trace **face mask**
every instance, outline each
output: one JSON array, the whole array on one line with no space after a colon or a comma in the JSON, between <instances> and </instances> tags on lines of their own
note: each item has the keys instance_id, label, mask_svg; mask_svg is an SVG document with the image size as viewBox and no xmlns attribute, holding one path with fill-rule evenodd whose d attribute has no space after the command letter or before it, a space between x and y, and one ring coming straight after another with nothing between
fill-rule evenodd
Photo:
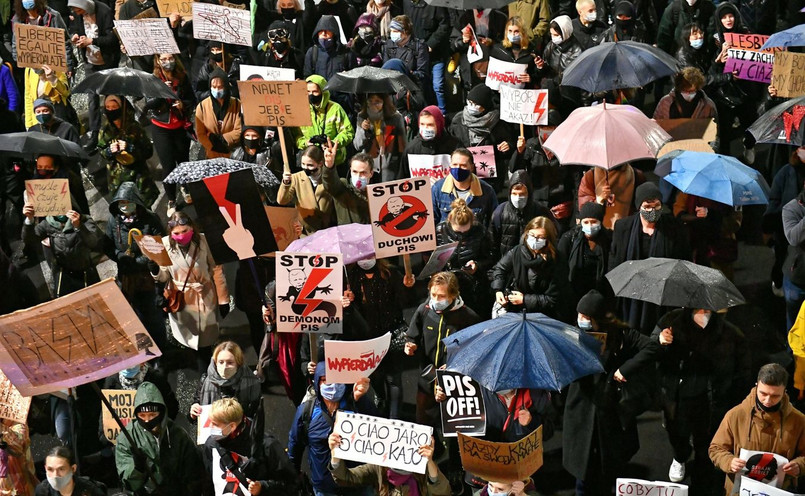
<instances>
[{"instance_id":1,"label":"face mask","mask_svg":"<svg viewBox=\"0 0 805 496\"><path fill-rule=\"evenodd\" d=\"M33 0L23 0L22 5L24 9L29 10L33 10L35 7L35 1Z\"/></svg>"},{"instance_id":2,"label":"face mask","mask_svg":"<svg viewBox=\"0 0 805 496\"><path fill-rule=\"evenodd\" d=\"M61 223L63 223L67 222L68 219L66 215L61 215L57 216L54 216L54 219Z\"/></svg>"},{"instance_id":3,"label":"face mask","mask_svg":"<svg viewBox=\"0 0 805 496\"><path fill-rule=\"evenodd\" d=\"M592 23L592 22L596 21L597 17L597 12L592 12L585 15L585 20L588 22Z\"/></svg>"},{"instance_id":4,"label":"face mask","mask_svg":"<svg viewBox=\"0 0 805 496\"><path fill-rule=\"evenodd\" d=\"M221 442L227 438L229 434L224 434L222 429L214 427L210 427L210 438L217 442Z\"/></svg>"},{"instance_id":5,"label":"face mask","mask_svg":"<svg viewBox=\"0 0 805 496\"><path fill-rule=\"evenodd\" d=\"M279 53L283 53L288 50L288 45L286 42L280 41L276 41L278 42L272 42L272 48L275 52Z\"/></svg>"},{"instance_id":6,"label":"face mask","mask_svg":"<svg viewBox=\"0 0 805 496\"><path fill-rule=\"evenodd\" d=\"M434 311L441 312L445 310L450 306L451 302L448 300L436 300L432 298L430 300L430 306Z\"/></svg>"},{"instance_id":7,"label":"face mask","mask_svg":"<svg viewBox=\"0 0 805 496\"><path fill-rule=\"evenodd\" d=\"M696 92L681 92L681 95L684 100L688 102L692 102L696 96Z\"/></svg>"},{"instance_id":8,"label":"face mask","mask_svg":"<svg viewBox=\"0 0 805 496\"><path fill-rule=\"evenodd\" d=\"M310 169L304 168L303 170L308 177L312 177L314 178L318 176L319 174L320 169L316 168L317 169Z\"/></svg>"},{"instance_id":9,"label":"face mask","mask_svg":"<svg viewBox=\"0 0 805 496\"><path fill-rule=\"evenodd\" d=\"M45 124L49 123L52 119L53 115L52 113L43 113L39 114L35 115L37 121L41 124Z\"/></svg>"},{"instance_id":10,"label":"face mask","mask_svg":"<svg viewBox=\"0 0 805 496\"><path fill-rule=\"evenodd\" d=\"M321 103L323 95L321 94L318 95L308 94L309 102L312 105L318 105Z\"/></svg>"},{"instance_id":11,"label":"face mask","mask_svg":"<svg viewBox=\"0 0 805 496\"><path fill-rule=\"evenodd\" d=\"M617 27L623 30L630 30L633 26L634 23L632 19L627 20L623 20L615 18L615 23Z\"/></svg>"},{"instance_id":12,"label":"face mask","mask_svg":"<svg viewBox=\"0 0 805 496\"><path fill-rule=\"evenodd\" d=\"M382 109L381 111L368 110L370 111L367 111L367 115L371 121L378 121L382 119L383 115Z\"/></svg>"},{"instance_id":13,"label":"face mask","mask_svg":"<svg viewBox=\"0 0 805 496\"><path fill-rule=\"evenodd\" d=\"M55 174L55 170L37 170L36 173L37 178L41 178L48 179L50 178Z\"/></svg>"},{"instance_id":14,"label":"face mask","mask_svg":"<svg viewBox=\"0 0 805 496\"><path fill-rule=\"evenodd\" d=\"M103 109L106 116L109 121L114 121L118 119L122 116L122 109L118 108L118 109L111 110L107 109Z\"/></svg>"},{"instance_id":15,"label":"face mask","mask_svg":"<svg viewBox=\"0 0 805 496\"><path fill-rule=\"evenodd\" d=\"M690 42L691 47L695 49L699 49L703 46L704 40L700 38L701 39L695 39L691 41Z\"/></svg>"},{"instance_id":16,"label":"face mask","mask_svg":"<svg viewBox=\"0 0 805 496\"><path fill-rule=\"evenodd\" d=\"M421 137L424 141L429 141L435 139L437 134L436 130L432 129L420 128L419 133Z\"/></svg>"},{"instance_id":17,"label":"face mask","mask_svg":"<svg viewBox=\"0 0 805 496\"><path fill-rule=\"evenodd\" d=\"M492 491L491 487L487 486L487 492L488 496L506 496L508 493L508 491L498 492Z\"/></svg>"},{"instance_id":18,"label":"face mask","mask_svg":"<svg viewBox=\"0 0 805 496\"><path fill-rule=\"evenodd\" d=\"M762 404L756 396L756 407L761 410L768 413L773 413L778 412L782 405L782 400L775 405L770 407L766 407L766 406Z\"/></svg>"},{"instance_id":19,"label":"face mask","mask_svg":"<svg viewBox=\"0 0 805 496\"><path fill-rule=\"evenodd\" d=\"M693 315L693 320L697 325L703 329L707 326L712 316L712 312L707 312L705 313L699 313Z\"/></svg>"},{"instance_id":20,"label":"face mask","mask_svg":"<svg viewBox=\"0 0 805 496\"><path fill-rule=\"evenodd\" d=\"M591 237L596 235L600 230L601 226L600 222L595 224L587 225L582 225L582 232L586 235Z\"/></svg>"},{"instance_id":21,"label":"face mask","mask_svg":"<svg viewBox=\"0 0 805 496\"><path fill-rule=\"evenodd\" d=\"M587 331L592 329L592 324L590 320L589 320L578 318L577 321L578 327L582 330Z\"/></svg>"},{"instance_id":22,"label":"face mask","mask_svg":"<svg viewBox=\"0 0 805 496\"><path fill-rule=\"evenodd\" d=\"M392 42L397 43L401 40L401 33L395 31L390 33L390 38Z\"/></svg>"},{"instance_id":23,"label":"face mask","mask_svg":"<svg viewBox=\"0 0 805 496\"><path fill-rule=\"evenodd\" d=\"M216 369L219 375L224 379L228 379L234 376L237 371L237 367L233 366L216 365Z\"/></svg>"},{"instance_id":24,"label":"face mask","mask_svg":"<svg viewBox=\"0 0 805 496\"><path fill-rule=\"evenodd\" d=\"M805 162L805 148L798 148L796 151L797 157L801 160L799 161Z\"/></svg>"},{"instance_id":25,"label":"face mask","mask_svg":"<svg viewBox=\"0 0 805 496\"><path fill-rule=\"evenodd\" d=\"M193 230L191 229L181 234L171 234L171 238L175 241L181 245L188 245L193 237Z\"/></svg>"},{"instance_id":26,"label":"face mask","mask_svg":"<svg viewBox=\"0 0 805 496\"><path fill-rule=\"evenodd\" d=\"M357 189L361 191L365 191L368 181L364 178L357 175L351 174L351 182L353 186Z\"/></svg>"},{"instance_id":27,"label":"face mask","mask_svg":"<svg viewBox=\"0 0 805 496\"><path fill-rule=\"evenodd\" d=\"M465 109L468 115L472 116L476 116L481 114L481 111L479 106L474 104L467 104L466 109Z\"/></svg>"},{"instance_id":28,"label":"face mask","mask_svg":"<svg viewBox=\"0 0 805 496\"><path fill-rule=\"evenodd\" d=\"M521 210L525 207L528 201L528 197L521 196L511 195L510 200L511 203L516 209Z\"/></svg>"},{"instance_id":29,"label":"face mask","mask_svg":"<svg viewBox=\"0 0 805 496\"><path fill-rule=\"evenodd\" d=\"M563 40L562 36L551 36L551 40L554 44L558 45L562 44L564 40Z\"/></svg>"},{"instance_id":30,"label":"face mask","mask_svg":"<svg viewBox=\"0 0 805 496\"><path fill-rule=\"evenodd\" d=\"M368 271L374 268L376 264L376 259L372 258L372 259L361 260L357 261L357 265L362 269L366 271Z\"/></svg>"},{"instance_id":31,"label":"face mask","mask_svg":"<svg viewBox=\"0 0 805 496\"><path fill-rule=\"evenodd\" d=\"M320 387L320 391L323 398L329 401L340 401L343 396L345 392L346 386L345 384L322 384Z\"/></svg>"},{"instance_id":32,"label":"face mask","mask_svg":"<svg viewBox=\"0 0 805 496\"><path fill-rule=\"evenodd\" d=\"M244 145L244 147L250 149L255 150L259 148L260 142L260 138L245 138L243 139Z\"/></svg>"},{"instance_id":33,"label":"face mask","mask_svg":"<svg viewBox=\"0 0 805 496\"><path fill-rule=\"evenodd\" d=\"M141 368L139 365L132 367L124 370L119 373L124 377L128 379L132 379L136 377L140 372Z\"/></svg>"},{"instance_id":34,"label":"face mask","mask_svg":"<svg viewBox=\"0 0 805 496\"><path fill-rule=\"evenodd\" d=\"M160 426L164 417L164 413L160 412L156 417L149 421L144 421L138 417L137 420L140 425L147 431L154 431L154 429Z\"/></svg>"},{"instance_id":35,"label":"face mask","mask_svg":"<svg viewBox=\"0 0 805 496\"><path fill-rule=\"evenodd\" d=\"M47 476L48 482L52 488L56 491L60 491L66 487L69 484L73 477L72 470L64 475L57 477Z\"/></svg>"},{"instance_id":36,"label":"face mask","mask_svg":"<svg viewBox=\"0 0 805 496\"><path fill-rule=\"evenodd\" d=\"M292 18L296 15L296 10L293 8L282 8L281 10L283 17L288 18Z\"/></svg>"},{"instance_id":37,"label":"face mask","mask_svg":"<svg viewBox=\"0 0 805 496\"><path fill-rule=\"evenodd\" d=\"M471 173L469 170L463 169L459 167L451 167L450 170L451 175L456 181L461 182L465 181L470 177Z\"/></svg>"},{"instance_id":38,"label":"face mask","mask_svg":"<svg viewBox=\"0 0 805 496\"><path fill-rule=\"evenodd\" d=\"M541 238L535 238L531 236L528 236L526 241L528 246L531 250L538 251L544 248L548 240Z\"/></svg>"},{"instance_id":39,"label":"face mask","mask_svg":"<svg viewBox=\"0 0 805 496\"><path fill-rule=\"evenodd\" d=\"M654 223L658 221L661 215L661 209L651 210L647 210L641 209L640 214L643 219L650 223Z\"/></svg>"},{"instance_id":40,"label":"face mask","mask_svg":"<svg viewBox=\"0 0 805 496\"><path fill-rule=\"evenodd\" d=\"M521 42L522 38L520 34L515 34L517 35L511 34L507 34L507 38L511 44L518 44Z\"/></svg>"},{"instance_id":41,"label":"face mask","mask_svg":"<svg viewBox=\"0 0 805 496\"><path fill-rule=\"evenodd\" d=\"M323 50L328 51L335 46L335 39L331 38L319 38L318 41L320 46Z\"/></svg>"},{"instance_id":42,"label":"face mask","mask_svg":"<svg viewBox=\"0 0 805 496\"><path fill-rule=\"evenodd\" d=\"M173 71L176 65L175 61L170 61L168 62L161 62L160 65L164 71Z\"/></svg>"},{"instance_id":43,"label":"face mask","mask_svg":"<svg viewBox=\"0 0 805 496\"><path fill-rule=\"evenodd\" d=\"M210 92L212 97L216 99L221 99L224 97L225 91L222 89L211 89Z\"/></svg>"},{"instance_id":44,"label":"face mask","mask_svg":"<svg viewBox=\"0 0 805 496\"><path fill-rule=\"evenodd\" d=\"M135 203L126 201L120 201L118 204L118 208L121 213L127 216L129 216L135 212L137 206Z\"/></svg>"},{"instance_id":45,"label":"face mask","mask_svg":"<svg viewBox=\"0 0 805 496\"><path fill-rule=\"evenodd\" d=\"M215 53L211 52L210 54L210 58L215 62L222 62L223 58L223 52Z\"/></svg>"},{"instance_id":46,"label":"face mask","mask_svg":"<svg viewBox=\"0 0 805 496\"><path fill-rule=\"evenodd\" d=\"M697 0L686 0L689 6L691 6L691 7L697 3Z\"/></svg>"}]
</instances>

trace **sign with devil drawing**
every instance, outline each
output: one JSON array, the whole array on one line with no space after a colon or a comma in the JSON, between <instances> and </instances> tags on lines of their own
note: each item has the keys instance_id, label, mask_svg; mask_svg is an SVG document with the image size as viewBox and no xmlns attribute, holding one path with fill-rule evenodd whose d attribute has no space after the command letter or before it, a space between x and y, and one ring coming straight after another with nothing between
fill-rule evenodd
<instances>
[{"instance_id":1,"label":"sign with devil drawing","mask_svg":"<svg viewBox=\"0 0 805 496\"><path fill-rule=\"evenodd\" d=\"M276 257L276 287L277 331L282 332L309 332L333 334L343 333L343 311L341 300L343 293L343 280L344 268L341 254L323 253L303 253L277 252Z\"/></svg>"}]
</instances>

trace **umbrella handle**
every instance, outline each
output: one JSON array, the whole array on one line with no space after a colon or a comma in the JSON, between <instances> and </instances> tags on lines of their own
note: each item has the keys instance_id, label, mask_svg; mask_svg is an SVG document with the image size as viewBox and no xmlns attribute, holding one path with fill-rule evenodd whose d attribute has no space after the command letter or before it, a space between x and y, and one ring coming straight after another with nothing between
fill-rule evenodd
<instances>
[{"instance_id":1,"label":"umbrella handle","mask_svg":"<svg viewBox=\"0 0 805 496\"><path fill-rule=\"evenodd\" d=\"M136 231L136 235L141 236L142 236L142 232L139 229L133 228L129 230L128 237L128 247L126 251L126 254L130 256L133 252L132 251L132 238Z\"/></svg>"}]
</instances>

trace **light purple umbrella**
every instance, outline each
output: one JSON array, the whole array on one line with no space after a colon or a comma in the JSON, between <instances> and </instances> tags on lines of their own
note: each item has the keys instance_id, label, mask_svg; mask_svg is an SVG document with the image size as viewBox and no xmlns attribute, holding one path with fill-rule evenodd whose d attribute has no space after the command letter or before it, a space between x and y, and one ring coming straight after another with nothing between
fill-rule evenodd
<instances>
[{"instance_id":1,"label":"light purple umbrella","mask_svg":"<svg viewBox=\"0 0 805 496\"><path fill-rule=\"evenodd\" d=\"M374 255L374 246L371 225L352 223L317 231L309 236L293 241L284 251L291 252L336 253L342 253L344 265L363 259L368 258Z\"/></svg>"}]
</instances>

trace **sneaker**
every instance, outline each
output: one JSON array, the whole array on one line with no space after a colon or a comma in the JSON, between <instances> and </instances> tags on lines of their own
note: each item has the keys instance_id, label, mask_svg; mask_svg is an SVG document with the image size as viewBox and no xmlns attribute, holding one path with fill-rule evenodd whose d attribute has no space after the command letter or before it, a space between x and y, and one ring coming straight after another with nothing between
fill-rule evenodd
<instances>
[{"instance_id":1,"label":"sneaker","mask_svg":"<svg viewBox=\"0 0 805 496\"><path fill-rule=\"evenodd\" d=\"M679 462L674 458L669 470L669 481L677 483L683 481L685 477L685 465Z\"/></svg>"},{"instance_id":2,"label":"sneaker","mask_svg":"<svg viewBox=\"0 0 805 496\"><path fill-rule=\"evenodd\" d=\"M774 296L779 297L784 297L784 292L782 288L777 286L773 281L772 284L772 292Z\"/></svg>"}]
</instances>

